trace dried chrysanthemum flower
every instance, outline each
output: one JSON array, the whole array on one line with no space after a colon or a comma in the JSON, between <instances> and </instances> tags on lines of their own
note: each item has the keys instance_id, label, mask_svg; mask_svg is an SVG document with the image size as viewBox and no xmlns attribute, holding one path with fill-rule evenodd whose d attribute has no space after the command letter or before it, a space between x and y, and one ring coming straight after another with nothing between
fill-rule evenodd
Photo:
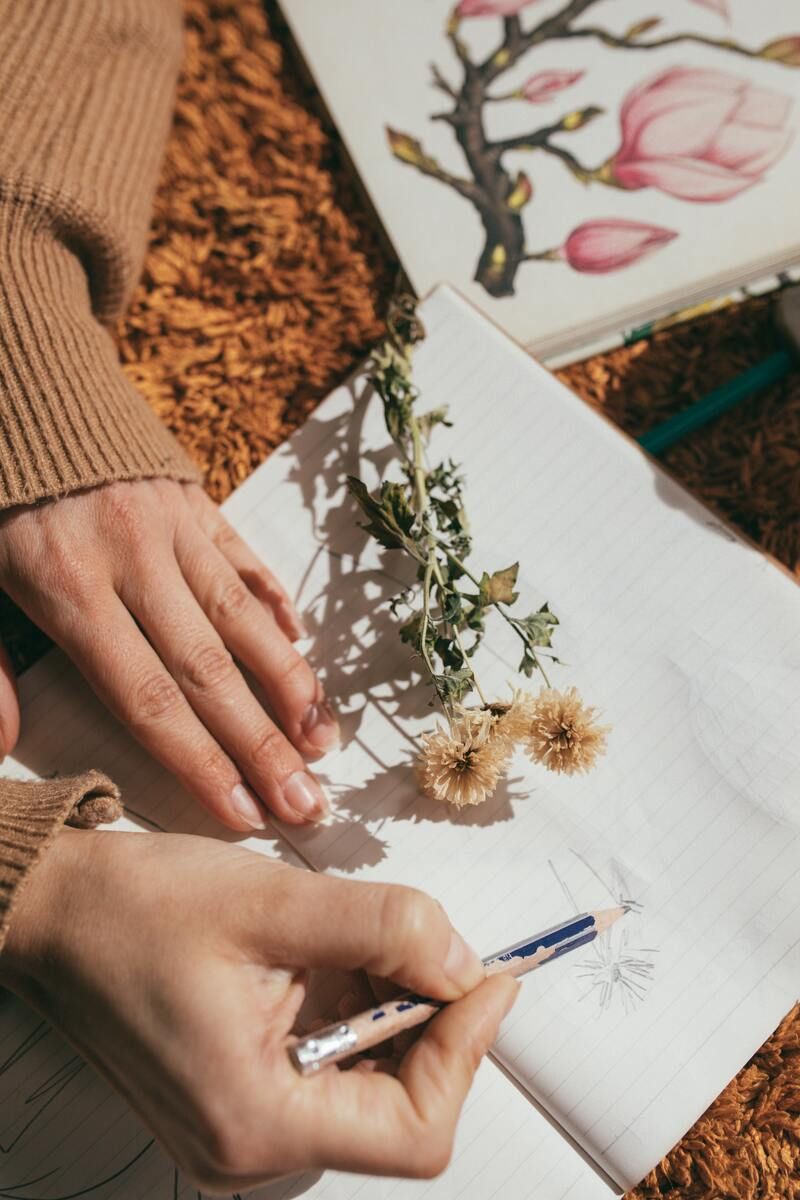
<instances>
[{"instance_id":1,"label":"dried chrysanthemum flower","mask_svg":"<svg viewBox=\"0 0 800 1200\"><path fill-rule=\"evenodd\" d=\"M509 749L513 749L516 745L525 743L530 732L536 708L536 698L529 693L522 690L513 690L511 701L494 701L487 708L494 718L493 736L505 739L509 745Z\"/></svg>"},{"instance_id":2,"label":"dried chrysanthemum flower","mask_svg":"<svg viewBox=\"0 0 800 1200\"><path fill-rule=\"evenodd\" d=\"M457 712L450 729L438 729L422 737L422 747L417 762L417 774L422 791L429 798L448 803L458 808L481 804L491 796L508 763L509 751L504 739L492 737L493 717L486 711L464 709Z\"/></svg>"},{"instance_id":3,"label":"dried chrysanthemum flower","mask_svg":"<svg viewBox=\"0 0 800 1200\"><path fill-rule=\"evenodd\" d=\"M563 693L551 688L543 689L535 699L532 709L532 719L525 746L526 751L533 760L558 773L571 774L588 771L594 764L597 757L605 752L608 727L597 724L595 720L596 709L584 705L576 688L572 687Z\"/></svg>"}]
</instances>

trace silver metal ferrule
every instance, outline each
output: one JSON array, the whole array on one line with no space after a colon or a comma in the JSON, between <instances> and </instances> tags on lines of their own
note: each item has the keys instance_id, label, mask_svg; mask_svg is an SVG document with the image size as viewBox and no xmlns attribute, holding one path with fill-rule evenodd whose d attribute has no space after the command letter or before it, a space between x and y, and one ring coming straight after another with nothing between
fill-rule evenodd
<instances>
[{"instance_id":1,"label":"silver metal ferrule","mask_svg":"<svg viewBox=\"0 0 800 1200\"><path fill-rule=\"evenodd\" d=\"M301 1075L308 1075L318 1071L328 1063L349 1055L357 1045L358 1039L356 1032L347 1024L342 1024L322 1030L318 1033L300 1040L288 1049L292 1063Z\"/></svg>"}]
</instances>

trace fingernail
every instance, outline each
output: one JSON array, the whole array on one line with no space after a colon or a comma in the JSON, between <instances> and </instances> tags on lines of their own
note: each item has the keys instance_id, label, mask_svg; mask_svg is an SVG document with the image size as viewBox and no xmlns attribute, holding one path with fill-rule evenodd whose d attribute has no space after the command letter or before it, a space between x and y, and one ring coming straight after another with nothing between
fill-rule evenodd
<instances>
[{"instance_id":1,"label":"fingernail","mask_svg":"<svg viewBox=\"0 0 800 1200\"><path fill-rule=\"evenodd\" d=\"M292 809L306 820L318 821L327 816L328 810L327 802L320 786L312 776L303 772L297 772L288 779L283 788L285 799Z\"/></svg>"},{"instance_id":2,"label":"fingernail","mask_svg":"<svg viewBox=\"0 0 800 1200\"><path fill-rule=\"evenodd\" d=\"M302 730L309 743L316 749L322 752L328 752L340 743L340 732L339 725L333 710L327 700L309 705L301 723Z\"/></svg>"},{"instance_id":3,"label":"fingernail","mask_svg":"<svg viewBox=\"0 0 800 1200\"><path fill-rule=\"evenodd\" d=\"M245 785L237 784L233 789L231 795L232 806L237 815L252 828L262 830L266 828L266 821L262 809L255 797Z\"/></svg>"},{"instance_id":4,"label":"fingernail","mask_svg":"<svg viewBox=\"0 0 800 1200\"><path fill-rule=\"evenodd\" d=\"M484 969L480 959L473 949L469 946L457 932L452 930L448 949L444 964L444 970L449 979L457 986L467 991L476 986L484 977Z\"/></svg>"}]
</instances>

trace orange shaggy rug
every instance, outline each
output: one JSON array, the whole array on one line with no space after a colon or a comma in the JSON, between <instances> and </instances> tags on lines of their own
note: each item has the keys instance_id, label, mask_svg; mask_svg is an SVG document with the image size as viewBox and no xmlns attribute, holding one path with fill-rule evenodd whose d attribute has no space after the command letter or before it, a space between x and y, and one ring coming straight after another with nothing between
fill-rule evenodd
<instances>
[{"instance_id":1,"label":"orange shaggy rug","mask_svg":"<svg viewBox=\"0 0 800 1200\"><path fill-rule=\"evenodd\" d=\"M127 373L205 471L210 495L220 501L299 424L319 400L348 373L382 331L381 317L397 271L343 159L335 133L318 114L315 94L301 80L278 14L255 0L189 0L188 43L175 124L156 207L152 244L142 285L117 337ZM794 1011L688 1135L628 1198L688 1200L800 1198L800 1010ZM795 572L800 571L800 372L669 451L665 464L681 481ZM565 370L560 374L588 402L605 410L621 426L635 435L778 347L769 298L714 315ZM38 656L45 642L4 602L0 615L13 628L12 649L20 667Z\"/></svg>"}]
</instances>

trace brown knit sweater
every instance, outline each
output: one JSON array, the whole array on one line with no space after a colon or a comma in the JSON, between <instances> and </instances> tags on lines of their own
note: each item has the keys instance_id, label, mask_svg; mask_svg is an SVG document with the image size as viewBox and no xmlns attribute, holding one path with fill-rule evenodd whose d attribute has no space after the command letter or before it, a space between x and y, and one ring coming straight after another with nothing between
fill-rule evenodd
<instances>
[{"instance_id":1,"label":"brown knit sweater","mask_svg":"<svg viewBox=\"0 0 800 1200\"><path fill-rule=\"evenodd\" d=\"M106 325L122 313L137 280L145 251L151 204L171 114L182 43L179 0L0 0L0 508L28 504L113 480L166 476L182 480L197 479L196 469L123 375ZM28 784L0 781L0 946L16 891L64 819L90 825L118 814L119 800L110 782L92 773L78 780Z\"/></svg>"}]
</instances>

